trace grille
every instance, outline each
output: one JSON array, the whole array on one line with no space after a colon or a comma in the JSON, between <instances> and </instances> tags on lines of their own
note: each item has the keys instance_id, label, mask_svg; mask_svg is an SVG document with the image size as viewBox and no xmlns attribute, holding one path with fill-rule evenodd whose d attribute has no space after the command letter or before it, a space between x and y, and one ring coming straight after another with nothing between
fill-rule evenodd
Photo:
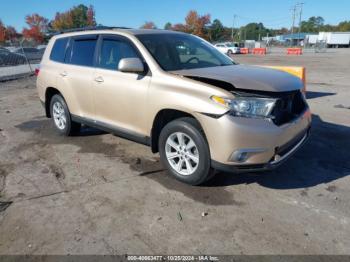
<instances>
[{"instance_id":1,"label":"grille","mask_svg":"<svg viewBox=\"0 0 350 262\"><path fill-rule=\"evenodd\" d=\"M298 89L298 91L279 93L278 95L276 104L272 112L273 120L274 123L278 126L289 122L301 115L305 110L307 106L304 98L301 92Z\"/></svg>"}]
</instances>

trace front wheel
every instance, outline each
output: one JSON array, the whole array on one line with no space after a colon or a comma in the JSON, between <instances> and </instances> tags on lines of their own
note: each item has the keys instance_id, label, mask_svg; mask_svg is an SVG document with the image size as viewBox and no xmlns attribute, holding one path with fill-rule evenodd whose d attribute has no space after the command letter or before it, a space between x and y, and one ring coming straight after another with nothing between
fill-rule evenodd
<instances>
[{"instance_id":1,"label":"front wheel","mask_svg":"<svg viewBox=\"0 0 350 262\"><path fill-rule=\"evenodd\" d=\"M199 124L195 119L186 117L175 120L167 124L162 130L159 139L159 147L160 157L163 164L172 176L181 181L191 185L198 185L203 183L212 177L213 171L210 165L210 154L208 145L203 132Z\"/></svg>"},{"instance_id":2,"label":"front wheel","mask_svg":"<svg viewBox=\"0 0 350 262\"><path fill-rule=\"evenodd\" d=\"M65 101L61 95L57 94L52 97L52 98L50 102L50 111L53 122L55 127L59 134L66 136L74 135L75 133L79 132L81 125L71 120L71 116L67 105Z\"/></svg>"},{"instance_id":3,"label":"front wheel","mask_svg":"<svg viewBox=\"0 0 350 262\"><path fill-rule=\"evenodd\" d=\"M227 53L228 55L232 55L233 53L233 52L230 48Z\"/></svg>"}]
</instances>

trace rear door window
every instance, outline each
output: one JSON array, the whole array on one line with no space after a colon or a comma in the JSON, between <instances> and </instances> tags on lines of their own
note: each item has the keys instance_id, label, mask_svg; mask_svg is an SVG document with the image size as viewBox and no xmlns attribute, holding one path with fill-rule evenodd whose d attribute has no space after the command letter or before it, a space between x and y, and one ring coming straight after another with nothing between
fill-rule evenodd
<instances>
[{"instance_id":1,"label":"rear door window","mask_svg":"<svg viewBox=\"0 0 350 262\"><path fill-rule=\"evenodd\" d=\"M50 60L52 60L58 62L63 62L65 57L66 48L67 46L68 38L60 38L56 40L53 46L50 56Z\"/></svg>"},{"instance_id":2,"label":"rear door window","mask_svg":"<svg viewBox=\"0 0 350 262\"><path fill-rule=\"evenodd\" d=\"M93 66L94 62L94 57L95 49L97 42L97 36L83 36L85 37L77 38L73 38L71 42L71 45L69 49L69 55L67 56L65 61L70 64L85 66Z\"/></svg>"}]
</instances>

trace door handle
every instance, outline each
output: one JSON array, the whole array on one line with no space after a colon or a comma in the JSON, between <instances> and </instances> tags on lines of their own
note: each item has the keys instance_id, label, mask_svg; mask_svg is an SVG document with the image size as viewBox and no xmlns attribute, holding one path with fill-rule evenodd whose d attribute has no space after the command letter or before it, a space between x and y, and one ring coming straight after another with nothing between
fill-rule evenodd
<instances>
[{"instance_id":1,"label":"door handle","mask_svg":"<svg viewBox=\"0 0 350 262\"><path fill-rule=\"evenodd\" d=\"M99 76L100 77L96 77L94 80L99 83L104 82L104 81L103 77Z\"/></svg>"},{"instance_id":2,"label":"door handle","mask_svg":"<svg viewBox=\"0 0 350 262\"><path fill-rule=\"evenodd\" d=\"M63 77L64 77L68 75L66 71L64 71L59 74Z\"/></svg>"}]
</instances>

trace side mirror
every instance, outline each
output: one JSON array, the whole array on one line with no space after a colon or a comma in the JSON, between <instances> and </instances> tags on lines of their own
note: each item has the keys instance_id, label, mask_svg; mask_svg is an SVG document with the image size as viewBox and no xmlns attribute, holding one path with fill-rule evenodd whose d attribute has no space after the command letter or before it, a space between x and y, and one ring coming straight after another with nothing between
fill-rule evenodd
<instances>
[{"instance_id":1,"label":"side mirror","mask_svg":"<svg viewBox=\"0 0 350 262\"><path fill-rule=\"evenodd\" d=\"M145 69L143 64L141 60L138 58L124 58L122 59L121 59L118 65L118 70L122 72L137 73L143 73Z\"/></svg>"}]
</instances>

